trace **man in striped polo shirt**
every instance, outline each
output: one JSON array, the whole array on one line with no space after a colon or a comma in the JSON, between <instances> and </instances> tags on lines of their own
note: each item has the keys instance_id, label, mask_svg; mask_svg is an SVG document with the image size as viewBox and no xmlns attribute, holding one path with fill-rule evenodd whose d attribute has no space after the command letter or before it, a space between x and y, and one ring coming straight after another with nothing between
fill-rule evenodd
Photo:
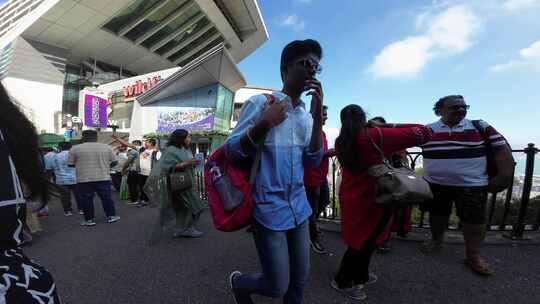
<instances>
[{"instance_id":1,"label":"man in striped polo shirt","mask_svg":"<svg viewBox=\"0 0 540 304\"><path fill-rule=\"evenodd\" d=\"M506 188L512 181L512 172L513 160L510 149L504 137L486 122L480 120L472 121L465 118L469 106L465 104L463 97L459 95L451 95L439 99L434 107L435 114L442 118L438 121L428 125L433 131L433 136L431 141L422 146L423 152L424 177L429 182L435 198L431 204L423 206L422 209L430 212L430 226L432 234L432 239L422 245L422 252L429 253L441 247L451 210L454 203L460 220L466 247L466 264L475 272L484 275L492 274L489 265L480 254L480 248L485 235L485 217L488 192L498 192ZM497 168L497 173L493 176L488 176L488 164L487 155L489 149ZM484 138L489 142L485 143Z\"/></svg>"}]
</instances>

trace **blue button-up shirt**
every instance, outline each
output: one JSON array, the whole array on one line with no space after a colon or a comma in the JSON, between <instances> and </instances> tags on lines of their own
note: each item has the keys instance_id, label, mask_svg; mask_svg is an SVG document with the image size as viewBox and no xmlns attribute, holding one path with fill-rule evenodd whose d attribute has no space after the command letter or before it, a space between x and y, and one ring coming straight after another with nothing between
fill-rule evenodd
<instances>
[{"instance_id":1,"label":"blue button-up shirt","mask_svg":"<svg viewBox=\"0 0 540 304\"><path fill-rule=\"evenodd\" d=\"M51 158L51 169L53 169L56 177L56 183L59 185L72 185L76 184L76 169L68 166L68 159L69 151L63 151L56 154Z\"/></svg>"},{"instance_id":2,"label":"blue button-up shirt","mask_svg":"<svg viewBox=\"0 0 540 304\"><path fill-rule=\"evenodd\" d=\"M322 144L320 150L313 153L309 152L313 122L311 114L305 110L305 105L302 101L297 107L293 108L291 98L285 94L280 92L272 93L282 102L288 103L287 117L285 121L269 130L266 136L263 149L258 173L253 185L254 216L257 221L269 229L280 231L294 228L308 219L312 212L307 199L303 182L304 167L316 167L320 164L323 154ZM255 155L255 148L251 151L243 151L240 144L241 137L258 122L261 117L267 98L261 94L252 97L244 103L237 125L226 143L226 154L229 160L236 162Z\"/></svg>"}]
</instances>

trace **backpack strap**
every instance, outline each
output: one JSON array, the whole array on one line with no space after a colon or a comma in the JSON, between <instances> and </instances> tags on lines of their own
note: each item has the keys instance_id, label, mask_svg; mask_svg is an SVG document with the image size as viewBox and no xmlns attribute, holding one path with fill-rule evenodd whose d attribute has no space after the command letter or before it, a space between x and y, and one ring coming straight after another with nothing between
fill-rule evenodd
<instances>
[{"instance_id":1,"label":"backpack strap","mask_svg":"<svg viewBox=\"0 0 540 304\"><path fill-rule=\"evenodd\" d=\"M158 151L154 150L151 155L151 167L152 169L157 161L157 155Z\"/></svg>"},{"instance_id":2,"label":"backpack strap","mask_svg":"<svg viewBox=\"0 0 540 304\"><path fill-rule=\"evenodd\" d=\"M471 121L473 125L476 128L480 134L485 145L487 150L490 150L491 146L491 142L487 133L485 129L481 127L480 120L473 120Z\"/></svg>"}]
</instances>

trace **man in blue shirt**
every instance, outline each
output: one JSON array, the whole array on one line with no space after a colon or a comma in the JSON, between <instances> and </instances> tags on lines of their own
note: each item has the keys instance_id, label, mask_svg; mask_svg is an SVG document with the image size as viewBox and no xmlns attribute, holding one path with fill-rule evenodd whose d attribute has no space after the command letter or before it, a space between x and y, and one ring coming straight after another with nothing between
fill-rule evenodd
<instances>
[{"instance_id":1,"label":"man in blue shirt","mask_svg":"<svg viewBox=\"0 0 540 304\"><path fill-rule=\"evenodd\" d=\"M273 92L270 99L263 95L252 96L244 105L237 125L226 144L226 155L233 162L248 161L254 157L260 142L265 142L262 146L260 167L253 186L254 209L252 226L254 238L262 267L262 273L252 274L242 274L237 270L230 275L230 282L236 303L247 304L252 303L250 294L258 294L273 298L284 297L284 303L302 303L304 290L309 271L309 238L308 219L312 212L307 199L303 183L304 167L317 167L320 163L323 155L322 142L322 112L323 94L321 84L314 76L322 70L319 62L322 56L322 49L318 42L310 39L302 41L293 41L284 48L281 57L281 75L284 88L279 92ZM300 97L305 90L311 97L311 107L309 113Z\"/></svg>"},{"instance_id":2,"label":"man in blue shirt","mask_svg":"<svg viewBox=\"0 0 540 304\"><path fill-rule=\"evenodd\" d=\"M61 201L64 211L65 216L72 216L72 204L71 197L72 193L75 194L76 176L75 168L69 167L67 162L68 160L69 151L73 145L69 142L63 142L59 144L59 148L60 152L54 155L51 159L51 169L53 170L56 177L56 183L59 187L60 191L60 197ZM80 207L79 210L83 210Z\"/></svg>"}]
</instances>

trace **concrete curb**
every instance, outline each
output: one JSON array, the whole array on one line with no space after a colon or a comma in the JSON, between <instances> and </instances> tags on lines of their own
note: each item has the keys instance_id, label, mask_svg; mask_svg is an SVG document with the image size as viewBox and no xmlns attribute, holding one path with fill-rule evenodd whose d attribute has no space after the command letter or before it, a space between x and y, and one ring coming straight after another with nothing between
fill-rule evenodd
<instances>
[{"instance_id":1,"label":"concrete curb","mask_svg":"<svg viewBox=\"0 0 540 304\"><path fill-rule=\"evenodd\" d=\"M518 239L514 240L506 236L510 234L510 231L488 231L486 235L485 244L490 245L517 246L536 245L536 246L540 245L540 231L525 231L523 239ZM413 230L404 238L393 236L393 239L416 242L422 242L430 238L430 234L429 229L423 228L413 228ZM339 221L323 220L319 220L319 226L321 230L336 233L341 233L341 226ZM463 244L464 242L461 232L462 231L448 230L445 236L445 243L452 244Z\"/></svg>"}]
</instances>

